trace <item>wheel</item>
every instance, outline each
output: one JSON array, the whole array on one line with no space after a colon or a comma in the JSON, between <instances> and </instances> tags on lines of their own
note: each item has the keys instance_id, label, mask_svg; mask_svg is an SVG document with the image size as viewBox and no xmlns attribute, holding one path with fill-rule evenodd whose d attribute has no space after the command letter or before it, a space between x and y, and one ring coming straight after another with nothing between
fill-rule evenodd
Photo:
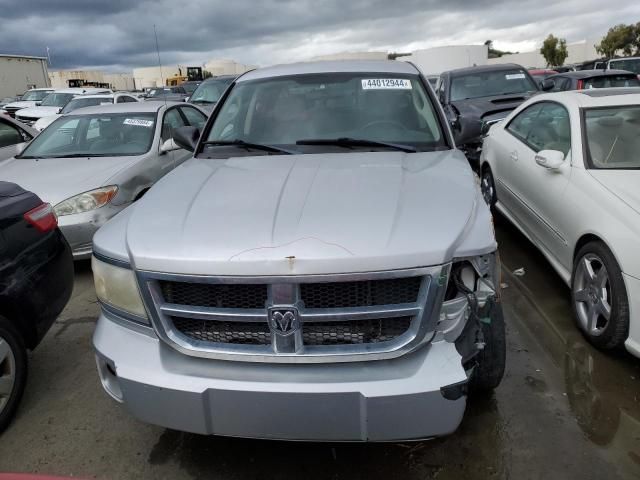
<instances>
[{"instance_id":1,"label":"wheel","mask_svg":"<svg viewBox=\"0 0 640 480\"><path fill-rule=\"evenodd\" d=\"M494 179L490 167L485 165L482 170L481 181L481 189L483 197L488 206L493 208L497 200L495 185Z\"/></svg>"},{"instance_id":2,"label":"wheel","mask_svg":"<svg viewBox=\"0 0 640 480\"><path fill-rule=\"evenodd\" d=\"M16 411L25 387L27 375L27 358L26 349L21 337L9 323L6 319L0 316L0 432L2 432L9 424Z\"/></svg>"},{"instance_id":3,"label":"wheel","mask_svg":"<svg viewBox=\"0 0 640 480\"><path fill-rule=\"evenodd\" d=\"M498 387L504 375L506 362L506 336L504 318L501 304L496 303L491 303L488 317L488 321L481 321L481 326L485 344L484 349L480 351L476 357L477 364L471 376L469 385L471 393L476 392L486 392L491 391Z\"/></svg>"},{"instance_id":4,"label":"wheel","mask_svg":"<svg viewBox=\"0 0 640 480\"><path fill-rule=\"evenodd\" d=\"M626 289L620 268L612 253L602 242L596 241L587 244L581 248L576 256L572 276L572 304L575 319L579 327L590 343L598 348L606 350L621 348L628 336L629 324L629 305Z\"/></svg>"}]
</instances>

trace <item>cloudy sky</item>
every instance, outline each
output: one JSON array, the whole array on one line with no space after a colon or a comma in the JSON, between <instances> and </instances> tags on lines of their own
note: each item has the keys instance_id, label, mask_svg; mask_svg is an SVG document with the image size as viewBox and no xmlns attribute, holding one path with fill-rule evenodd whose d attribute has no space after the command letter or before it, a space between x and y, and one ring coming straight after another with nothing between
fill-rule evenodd
<instances>
[{"instance_id":1,"label":"cloudy sky","mask_svg":"<svg viewBox=\"0 0 640 480\"><path fill-rule=\"evenodd\" d=\"M458 0L191 0L186 2L173 0L0 0L2 23L0 30L0 52L45 56L49 46L53 69L72 68L101 68L112 71L130 71L133 67L157 65L153 25L157 28L163 64L201 64L213 58L231 58L241 63L262 65L306 59L318 55L347 51L407 51L434 46L483 42L491 38L496 48L523 52L537 48L548 33L564 37L570 42L598 38L613 24L640 22L640 2L625 0L566 0L554 2L546 0L481 0L470 2Z\"/></svg>"}]
</instances>

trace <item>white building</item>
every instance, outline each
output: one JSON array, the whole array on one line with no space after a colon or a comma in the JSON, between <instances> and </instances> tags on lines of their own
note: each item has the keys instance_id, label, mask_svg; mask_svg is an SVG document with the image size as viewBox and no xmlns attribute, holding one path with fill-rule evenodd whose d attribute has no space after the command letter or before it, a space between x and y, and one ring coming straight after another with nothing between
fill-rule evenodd
<instances>
[{"instance_id":1,"label":"white building","mask_svg":"<svg viewBox=\"0 0 640 480\"><path fill-rule=\"evenodd\" d=\"M496 64L513 63L518 64L526 68L547 68L546 61L538 49L534 51L505 55L501 57L487 60L489 64ZM594 44L599 43L599 39L589 39L567 45L568 56L564 64L571 64L580 63L596 59L602 56L596 52Z\"/></svg>"},{"instance_id":2,"label":"white building","mask_svg":"<svg viewBox=\"0 0 640 480\"><path fill-rule=\"evenodd\" d=\"M238 75L256 68L256 66L242 64L228 59L214 59L205 63L204 70L210 72L213 76L226 75Z\"/></svg>"},{"instance_id":3,"label":"white building","mask_svg":"<svg viewBox=\"0 0 640 480\"><path fill-rule=\"evenodd\" d=\"M97 70L60 70L49 72L49 77L52 88L69 88L69 80L84 80L85 82L106 83L110 85L115 90L130 90L134 89L133 75L122 73L107 73Z\"/></svg>"},{"instance_id":4,"label":"white building","mask_svg":"<svg viewBox=\"0 0 640 480\"><path fill-rule=\"evenodd\" d=\"M30 88L46 87L50 86L47 68L47 59L43 57L24 56L18 55L0 54L0 98L11 97L20 95Z\"/></svg>"},{"instance_id":5,"label":"white building","mask_svg":"<svg viewBox=\"0 0 640 480\"><path fill-rule=\"evenodd\" d=\"M333 54L324 55L318 56L311 58L311 61L323 61L346 60L388 60L388 52L372 51L374 52L344 52Z\"/></svg>"},{"instance_id":6,"label":"white building","mask_svg":"<svg viewBox=\"0 0 640 480\"><path fill-rule=\"evenodd\" d=\"M213 76L226 75L238 75L256 67L235 62L234 60L222 59L215 60L211 60L202 65L188 64L190 65L163 65L161 70L159 66L137 68L133 70L133 78L138 89L158 87L166 84L167 79L174 77L187 75L187 66L201 66L202 70L210 72Z\"/></svg>"},{"instance_id":7,"label":"white building","mask_svg":"<svg viewBox=\"0 0 640 480\"><path fill-rule=\"evenodd\" d=\"M414 51L408 56L399 57L398 60L403 61L409 61L416 65L425 75L436 75L449 70L473 66L486 65L488 57L488 47L485 45L455 45L453 46L444 46Z\"/></svg>"}]
</instances>

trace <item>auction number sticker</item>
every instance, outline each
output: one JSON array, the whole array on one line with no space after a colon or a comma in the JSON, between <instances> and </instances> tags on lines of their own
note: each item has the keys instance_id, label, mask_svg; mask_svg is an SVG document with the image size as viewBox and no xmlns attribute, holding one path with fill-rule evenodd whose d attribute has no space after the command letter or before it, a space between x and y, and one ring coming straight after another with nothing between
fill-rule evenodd
<instances>
[{"instance_id":1,"label":"auction number sticker","mask_svg":"<svg viewBox=\"0 0 640 480\"><path fill-rule=\"evenodd\" d=\"M412 89L411 81L407 79L379 78L377 79L362 79L362 89L366 90L371 89L403 89L408 90Z\"/></svg>"},{"instance_id":2,"label":"auction number sticker","mask_svg":"<svg viewBox=\"0 0 640 480\"><path fill-rule=\"evenodd\" d=\"M123 123L125 125L141 126L146 127L152 127L154 123L152 120L136 119L125 119Z\"/></svg>"},{"instance_id":3,"label":"auction number sticker","mask_svg":"<svg viewBox=\"0 0 640 480\"><path fill-rule=\"evenodd\" d=\"M505 76L506 80L524 79L525 78L525 74L523 73L519 73L515 74L506 74Z\"/></svg>"}]
</instances>

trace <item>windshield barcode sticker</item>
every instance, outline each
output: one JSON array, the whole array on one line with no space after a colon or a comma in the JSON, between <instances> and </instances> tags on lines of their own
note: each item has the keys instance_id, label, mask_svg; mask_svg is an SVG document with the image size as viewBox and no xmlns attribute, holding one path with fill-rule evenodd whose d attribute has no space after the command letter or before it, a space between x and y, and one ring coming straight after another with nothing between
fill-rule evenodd
<instances>
[{"instance_id":1,"label":"windshield barcode sticker","mask_svg":"<svg viewBox=\"0 0 640 480\"><path fill-rule=\"evenodd\" d=\"M523 73L519 73L515 74L506 74L505 76L506 80L524 79L525 78L525 74Z\"/></svg>"},{"instance_id":2,"label":"windshield barcode sticker","mask_svg":"<svg viewBox=\"0 0 640 480\"><path fill-rule=\"evenodd\" d=\"M124 125L130 125L148 127L152 127L154 123L152 120L134 119L125 119L123 122Z\"/></svg>"},{"instance_id":3,"label":"windshield barcode sticker","mask_svg":"<svg viewBox=\"0 0 640 480\"><path fill-rule=\"evenodd\" d=\"M412 89L411 80L406 79L379 78L381 79L362 79L362 89L366 90L369 89Z\"/></svg>"}]
</instances>

